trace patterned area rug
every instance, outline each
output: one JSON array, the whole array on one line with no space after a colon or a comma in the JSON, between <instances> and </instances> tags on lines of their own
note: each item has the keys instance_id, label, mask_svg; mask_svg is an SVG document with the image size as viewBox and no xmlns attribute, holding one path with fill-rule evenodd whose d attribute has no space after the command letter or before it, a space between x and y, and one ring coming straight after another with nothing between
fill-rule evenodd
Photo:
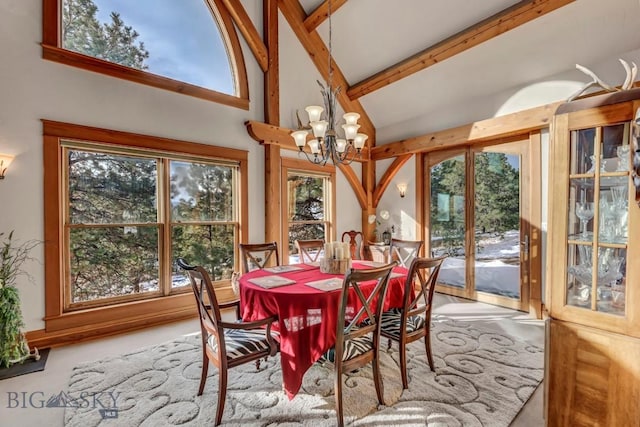
<instances>
[{"instance_id":1,"label":"patterned area rug","mask_svg":"<svg viewBox=\"0 0 640 427\"><path fill-rule=\"evenodd\" d=\"M381 362L386 406L378 406L370 367L366 367L344 379L345 423L357 426L508 426L543 378L543 349L469 323L438 317L432 320L432 341L436 373L428 368L423 341L413 342L408 349L410 389L402 391L397 351L383 352ZM200 426L213 424L217 395L217 370L211 366L203 396L196 396L201 368L201 351L199 335L189 335L168 343L120 356L83 364L73 369L65 399L65 426ZM259 372L252 363L230 370L226 405L222 423L229 426L333 426L336 422L333 391L334 373L331 365L316 364L306 373L300 393L291 402L281 389L280 361L278 355L262 365Z\"/></svg>"}]
</instances>

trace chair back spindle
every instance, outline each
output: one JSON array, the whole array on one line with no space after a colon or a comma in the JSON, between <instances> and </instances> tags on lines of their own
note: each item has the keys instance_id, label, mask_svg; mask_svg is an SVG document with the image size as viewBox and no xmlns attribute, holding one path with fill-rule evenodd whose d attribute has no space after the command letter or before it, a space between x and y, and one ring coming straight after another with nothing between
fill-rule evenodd
<instances>
[{"instance_id":1,"label":"chair back spindle","mask_svg":"<svg viewBox=\"0 0 640 427\"><path fill-rule=\"evenodd\" d=\"M253 244L244 243L239 245L241 258L242 259L243 273L246 273L258 269L262 269L271 265L279 266L280 262L278 252L277 242Z\"/></svg>"}]
</instances>

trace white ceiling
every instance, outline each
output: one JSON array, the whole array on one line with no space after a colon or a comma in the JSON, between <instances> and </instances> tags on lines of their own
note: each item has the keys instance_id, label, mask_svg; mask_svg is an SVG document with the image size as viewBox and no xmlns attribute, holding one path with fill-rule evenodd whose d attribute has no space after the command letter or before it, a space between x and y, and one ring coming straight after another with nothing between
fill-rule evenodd
<instances>
[{"instance_id":1,"label":"white ceiling","mask_svg":"<svg viewBox=\"0 0 640 427\"><path fill-rule=\"evenodd\" d=\"M387 142L409 136L394 131L404 122L427 120L446 105L450 109L470 103L480 103L484 97L546 80L551 76L567 72L580 82L588 82L590 78L575 70L576 62L587 66L640 48L640 0L578 0L435 65L366 95L359 99L380 135L384 133ZM332 34L333 56L350 86L490 16L519 2L512 0L349 0L332 15ZM301 4L309 15L322 0L302 0ZM317 30L328 45L329 24L326 20ZM424 129L437 130L439 124L429 123ZM621 79L610 83L620 84L625 75L619 63ZM287 69L288 63L281 63L281 70Z\"/></svg>"}]
</instances>

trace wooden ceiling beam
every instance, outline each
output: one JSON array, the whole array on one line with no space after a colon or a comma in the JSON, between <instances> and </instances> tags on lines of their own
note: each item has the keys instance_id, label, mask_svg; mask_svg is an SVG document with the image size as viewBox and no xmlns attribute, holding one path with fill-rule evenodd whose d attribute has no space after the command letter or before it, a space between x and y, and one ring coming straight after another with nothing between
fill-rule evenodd
<instances>
[{"instance_id":1,"label":"wooden ceiling beam","mask_svg":"<svg viewBox=\"0 0 640 427\"><path fill-rule=\"evenodd\" d=\"M516 4L435 44L412 56L349 87L347 94L350 100L355 100L372 92L445 60L537 18L542 16L575 1L576 0L523 0Z\"/></svg>"},{"instance_id":2,"label":"wooden ceiling beam","mask_svg":"<svg viewBox=\"0 0 640 427\"><path fill-rule=\"evenodd\" d=\"M427 134L375 147L371 151L371 159L375 161L412 153L425 152L465 145L472 142L509 137L548 127L551 123L551 119L557 108L562 102L557 102L533 108L494 118L484 120L450 129Z\"/></svg>"},{"instance_id":3,"label":"wooden ceiling beam","mask_svg":"<svg viewBox=\"0 0 640 427\"><path fill-rule=\"evenodd\" d=\"M312 32L318 27L328 18L329 12L329 2L331 1L331 13L333 13L347 2L346 0L326 0L316 8L304 21L304 25L307 31L308 32Z\"/></svg>"},{"instance_id":4,"label":"wooden ceiling beam","mask_svg":"<svg viewBox=\"0 0 640 427\"><path fill-rule=\"evenodd\" d=\"M281 11L299 40L311 58L317 69L325 80L328 80L328 74L327 59L329 55L328 49L317 32L317 31L308 32L305 26L304 22L307 17L305 12L298 0L279 0L279 7ZM360 131L368 135L367 145L371 147L375 146L375 128L369 117L359 101L350 99L345 90L349 85L340 69L331 57L333 73L333 81L335 87L341 87L343 90L337 95L337 99L344 111L356 112L360 114Z\"/></svg>"},{"instance_id":5,"label":"wooden ceiling beam","mask_svg":"<svg viewBox=\"0 0 640 427\"><path fill-rule=\"evenodd\" d=\"M240 1L241 0L221 0L231 16L235 24L239 29L252 52L263 72L268 71L268 51L261 37Z\"/></svg>"}]
</instances>

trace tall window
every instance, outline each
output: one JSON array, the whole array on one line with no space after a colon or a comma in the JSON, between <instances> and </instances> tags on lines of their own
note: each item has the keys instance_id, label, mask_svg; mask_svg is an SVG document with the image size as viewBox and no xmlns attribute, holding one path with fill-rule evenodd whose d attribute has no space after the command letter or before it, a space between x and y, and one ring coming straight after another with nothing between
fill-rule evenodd
<instances>
[{"instance_id":1,"label":"tall window","mask_svg":"<svg viewBox=\"0 0 640 427\"><path fill-rule=\"evenodd\" d=\"M283 176L282 182L283 190L282 202L284 223L283 228L284 236L283 240L286 244L286 252L282 255L284 259L294 263L298 261L298 252L295 244L295 240L323 239L329 242L335 235L332 225L335 209L335 168L331 166L313 166L306 162L288 158L282 158Z\"/></svg>"},{"instance_id":2,"label":"tall window","mask_svg":"<svg viewBox=\"0 0 640 427\"><path fill-rule=\"evenodd\" d=\"M47 302L62 301L47 318L88 308L105 307L135 301L156 300L190 291L188 279L176 268L175 259L183 256L189 263L206 266L218 287L227 286L232 272L239 269L236 247L247 227L243 224L240 206L247 206L242 186L246 172L246 152L236 150L115 132L107 132L45 121L45 174L57 176L58 194L45 194L45 218L48 232L47 243L59 241L55 254L46 257L47 270L58 274L47 275Z\"/></svg>"},{"instance_id":3,"label":"tall window","mask_svg":"<svg viewBox=\"0 0 640 427\"><path fill-rule=\"evenodd\" d=\"M237 38L224 6L220 8L217 0L135 0L45 0L44 17L44 58L50 59L124 78L222 102L231 98L247 98L244 66Z\"/></svg>"}]
</instances>

